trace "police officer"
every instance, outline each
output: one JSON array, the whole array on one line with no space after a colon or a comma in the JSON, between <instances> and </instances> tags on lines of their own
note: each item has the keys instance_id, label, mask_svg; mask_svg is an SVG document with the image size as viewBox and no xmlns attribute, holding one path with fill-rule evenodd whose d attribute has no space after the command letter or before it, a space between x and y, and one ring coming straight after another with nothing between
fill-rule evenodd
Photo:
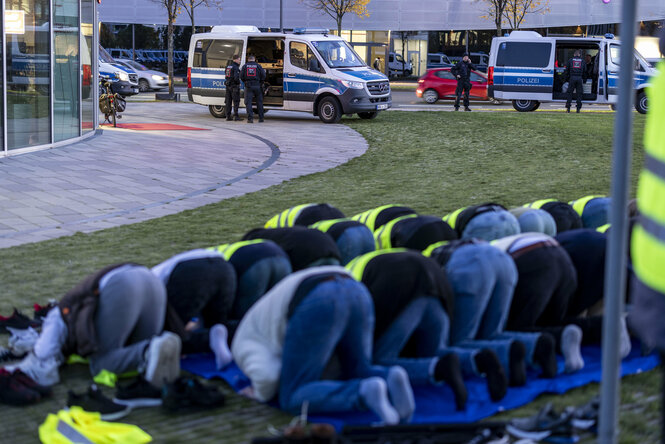
<instances>
[{"instance_id":1,"label":"police officer","mask_svg":"<svg viewBox=\"0 0 665 444\"><path fill-rule=\"evenodd\" d=\"M253 123L253 115L252 102L255 95L256 98L257 106L259 118L259 122L264 122L263 97L262 85L266 78L266 72L255 60L255 56L251 54L247 56L248 62L242 67L240 77L245 85L245 104L248 116L247 121L249 123Z\"/></svg>"},{"instance_id":2,"label":"police officer","mask_svg":"<svg viewBox=\"0 0 665 444\"><path fill-rule=\"evenodd\" d=\"M465 53L462 60L456 64L451 69L451 73L456 77L457 81L455 111L459 110L461 96L464 92L464 107L465 111L472 111L469 107L469 93L472 86L470 81L471 71L477 69L470 61L468 53Z\"/></svg>"},{"instance_id":3,"label":"police officer","mask_svg":"<svg viewBox=\"0 0 665 444\"><path fill-rule=\"evenodd\" d=\"M587 69L585 61L581 57L581 51L577 49L574 53L574 57L567 62L566 69L566 78L568 82L566 109L569 114L574 90L576 93L576 101L577 113L580 112L582 105L583 83L586 79L587 73Z\"/></svg>"},{"instance_id":4,"label":"police officer","mask_svg":"<svg viewBox=\"0 0 665 444\"><path fill-rule=\"evenodd\" d=\"M225 101L226 121L232 121L232 110L236 121L243 120L238 116L238 111L240 99L240 56L236 54L237 55L233 55L232 62L226 67L225 76L225 82L226 90Z\"/></svg>"}]
</instances>

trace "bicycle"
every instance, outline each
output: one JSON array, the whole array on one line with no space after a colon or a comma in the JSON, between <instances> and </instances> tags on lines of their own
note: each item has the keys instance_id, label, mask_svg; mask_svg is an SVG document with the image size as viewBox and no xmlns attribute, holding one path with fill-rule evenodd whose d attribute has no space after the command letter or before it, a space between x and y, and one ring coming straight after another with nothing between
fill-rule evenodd
<instances>
[{"instance_id":1,"label":"bicycle","mask_svg":"<svg viewBox=\"0 0 665 444\"><path fill-rule=\"evenodd\" d=\"M121 115L119 113L125 110L126 106L126 101L118 94L112 92L112 83L109 77L102 77L100 81L99 108L104 115L104 122L109 122L115 127L117 127L117 119L121 119Z\"/></svg>"}]
</instances>

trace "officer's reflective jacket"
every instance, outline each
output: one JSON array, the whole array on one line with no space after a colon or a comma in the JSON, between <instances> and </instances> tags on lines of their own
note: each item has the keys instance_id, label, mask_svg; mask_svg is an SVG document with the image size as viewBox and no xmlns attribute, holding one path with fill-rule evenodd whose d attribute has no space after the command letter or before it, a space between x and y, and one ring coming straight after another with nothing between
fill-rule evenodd
<instances>
[{"instance_id":1,"label":"officer's reflective jacket","mask_svg":"<svg viewBox=\"0 0 665 444\"><path fill-rule=\"evenodd\" d=\"M274 216L265 224L264 228L277 228L292 227L297 225L308 226L324 220L339 219L345 217L343 213L338 209L326 203L318 204L309 203L295 206L285 210Z\"/></svg>"},{"instance_id":2,"label":"officer's reflective jacket","mask_svg":"<svg viewBox=\"0 0 665 444\"><path fill-rule=\"evenodd\" d=\"M376 247L378 249L402 247L421 251L435 242L454 239L458 238L456 232L445 222L441 218L434 216L420 216L413 214L394 219L382 226L374 232Z\"/></svg>"},{"instance_id":3,"label":"officer's reflective jacket","mask_svg":"<svg viewBox=\"0 0 665 444\"><path fill-rule=\"evenodd\" d=\"M416 214L415 210L408 207L390 204L392 205L384 205L352 216L351 219L358 221L368 226L371 231L374 232L383 225L396 218L412 214Z\"/></svg>"}]
</instances>

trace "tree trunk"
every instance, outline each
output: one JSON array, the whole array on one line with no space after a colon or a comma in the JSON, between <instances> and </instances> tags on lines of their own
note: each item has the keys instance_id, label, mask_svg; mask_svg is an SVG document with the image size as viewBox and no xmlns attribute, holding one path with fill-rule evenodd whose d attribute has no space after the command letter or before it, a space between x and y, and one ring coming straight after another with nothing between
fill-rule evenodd
<instances>
[{"instance_id":1,"label":"tree trunk","mask_svg":"<svg viewBox=\"0 0 665 444\"><path fill-rule=\"evenodd\" d=\"M193 2L190 2L191 8L191 12L190 16L191 22L192 31L192 35L196 33L195 23L194 6L192 3Z\"/></svg>"},{"instance_id":2,"label":"tree trunk","mask_svg":"<svg viewBox=\"0 0 665 444\"><path fill-rule=\"evenodd\" d=\"M342 27L342 20L343 16L339 16L338 14L337 21L338 36L341 37Z\"/></svg>"},{"instance_id":3,"label":"tree trunk","mask_svg":"<svg viewBox=\"0 0 665 444\"><path fill-rule=\"evenodd\" d=\"M173 59L174 55L174 26L175 18L170 13L167 36L168 36L168 65L169 89L169 96L174 97L174 77L173 79L174 71Z\"/></svg>"}]
</instances>

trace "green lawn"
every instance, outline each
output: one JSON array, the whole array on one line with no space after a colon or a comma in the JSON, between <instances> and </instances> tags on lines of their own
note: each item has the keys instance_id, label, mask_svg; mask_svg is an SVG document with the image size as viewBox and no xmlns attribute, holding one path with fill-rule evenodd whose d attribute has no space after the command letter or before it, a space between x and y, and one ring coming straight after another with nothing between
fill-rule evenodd
<instances>
[{"instance_id":1,"label":"green lawn","mask_svg":"<svg viewBox=\"0 0 665 444\"><path fill-rule=\"evenodd\" d=\"M303 177L251 194L147 222L0 250L0 274L3 283L0 298L0 313L8 313L13 305L26 310L33 303L59 297L85 275L109 263L129 260L152 266L177 252L238 240L248 229L262 225L272 215L295 204L310 202L329 202L350 215L382 204L395 203L411 206L421 213L441 216L462 206L490 201L512 207L542 198L554 197L566 201L589 194L607 194L609 189L614 114L511 113L440 113L384 112L375 120L344 119L343 123L358 131L368 140L370 147L366 154L332 170ZM659 379L654 372L629 378L623 388L622 427L631 437L621 442L653 442L658 430L657 400L652 396L658 393ZM634 193L637 174L643 158L641 146L645 117L635 114L635 123L631 195ZM589 398L596 389L593 385L554 399L561 405L579 404ZM541 403L535 402L518 413L527 414Z\"/></svg>"}]
</instances>

